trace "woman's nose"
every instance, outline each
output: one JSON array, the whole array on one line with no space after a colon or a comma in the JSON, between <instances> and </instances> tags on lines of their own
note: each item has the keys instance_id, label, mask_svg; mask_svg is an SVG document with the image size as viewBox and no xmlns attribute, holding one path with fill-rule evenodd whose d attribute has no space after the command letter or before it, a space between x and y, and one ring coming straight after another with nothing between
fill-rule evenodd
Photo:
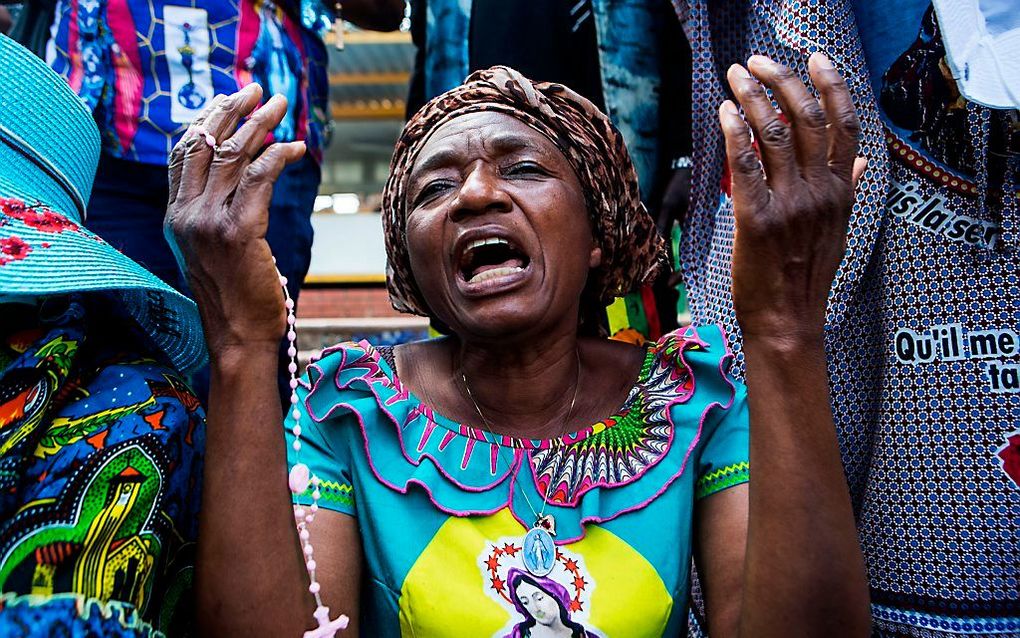
<instances>
[{"instance_id":1,"label":"woman's nose","mask_svg":"<svg viewBox=\"0 0 1020 638\"><path fill-rule=\"evenodd\" d=\"M511 209L512 203L497 168L484 163L480 162L470 169L459 190L451 208L451 216L455 218L481 214L488 212L505 212Z\"/></svg>"}]
</instances>

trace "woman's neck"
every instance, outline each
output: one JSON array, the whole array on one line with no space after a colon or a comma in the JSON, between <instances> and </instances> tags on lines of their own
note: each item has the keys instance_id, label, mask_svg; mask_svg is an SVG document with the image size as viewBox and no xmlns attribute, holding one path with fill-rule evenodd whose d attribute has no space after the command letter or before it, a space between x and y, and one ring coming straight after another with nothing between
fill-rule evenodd
<instances>
[{"instance_id":1,"label":"woman's neck","mask_svg":"<svg viewBox=\"0 0 1020 638\"><path fill-rule=\"evenodd\" d=\"M550 438L564 434L572 429L570 421L577 416L573 409L576 397L583 392L584 375L581 349L576 333L551 336L525 347L500 344L480 344L451 339L451 366L455 383L473 410L479 413L484 425L494 432L524 438Z\"/></svg>"},{"instance_id":2,"label":"woman's neck","mask_svg":"<svg viewBox=\"0 0 1020 638\"><path fill-rule=\"evenodd\" d=\"M580 338L572 331L558 336L547 333L528 342L496 343L451 337L402 345L395 350L396 365L403 385L439 413L455 421L489 429L493 433L519 438L548 439L572 432L612 414L623 404L633 387L645 356L645 349L603 338ZM576 387L576 403L572 401Z\"/></svg>"}]
</instances>

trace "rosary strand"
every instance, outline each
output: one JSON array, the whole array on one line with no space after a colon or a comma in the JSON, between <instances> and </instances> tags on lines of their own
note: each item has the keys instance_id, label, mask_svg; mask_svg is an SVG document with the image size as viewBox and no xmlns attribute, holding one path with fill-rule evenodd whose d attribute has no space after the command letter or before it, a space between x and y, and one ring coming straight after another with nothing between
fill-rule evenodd
<instances>
[{"instance_id":1,"label":"rosary strand","mask_svg":"<svg viewBox=\"0 0 1020 638\"><path fill-rule=\"evenodd\" d=\"M321 496L320 488L321 482L318 476L311 474L309 467L300 461L301 441L301 411L298 406L298 370L297 357L295 304L287 288L287 278L277 271L279 282L283 290L287 315L288 364L290 395L290 409L294 424L291 431L294 437L292 446L295 453L295 463L289 473L288 480L289 488L294 496L305 494L311 485L312 502L307 511L301 506L294 508L295 521L310 582L308 590L314 597L316 608L313 615L318 624L316 628L305 632L302 638L335 638L337 632L347 627L349 620L346 615L341 615L334 620L330 620L330 609L323 603L320 593L320 586L316 576L316 565L309 527L319 509L318 502Z\"/></svg>"}]
</instances>

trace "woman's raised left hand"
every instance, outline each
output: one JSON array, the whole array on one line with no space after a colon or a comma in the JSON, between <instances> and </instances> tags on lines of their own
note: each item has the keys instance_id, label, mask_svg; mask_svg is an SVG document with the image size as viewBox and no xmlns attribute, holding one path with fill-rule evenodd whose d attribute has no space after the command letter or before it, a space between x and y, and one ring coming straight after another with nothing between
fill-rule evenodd
<instances>
[{"instance_id":1,"label":"woman's raised left hand","mask_svg":"<svg viewBox=\"0 0 1020 638\"><path fill-rule=\"evenodd\" d=\"M826 306L835 275L845 253L855 183L866 164L857 154L860 126L847 86L825 56L815 53L807 67L820 99L815 98L794 71L763 56L752 56L746 68L734 64L727 78L746 116L746 125L732 102L724 102L719 111L731 173L736 230L732 265L734 306L743 336L750 438L748 458L755 475L746 492L746 509L733 496L729 514L722 508L716 516L738 529L743 514L746 555L736 555L706 578L708 600L720 600L719 581L732 583L725 595L738 590L739 614L730 614L731 634L763 638L795 636L870 637L870 608L867 581L832 414L824 338ZM783 114L776 111L763 86L769 88Z\"/></svg>"},{"instance_id":2,"label":"woman's raised left hand","mask_svg":"<svg viewBox=\"0 0 1020 638\"><path fill-rule=\"evenodd\" d=\"M737 231L733 253L733 299L738 322L746 339L790 336L818 341L821 337L830 287L845 251L848 223L853 203L855 183L865 168L865 160L857 157L860 126L846 83L824 55L816 53L809 59L809 73L821 99L815 99L794 71L761 55L749 58L747 69L735 64L728 71L728 81L746 116L746 124L731 101L723 102L719 112L732 180L732 192ZM782 115L774 108L762 85L769 88L782 110ZM754 133L755 149L748 126Z\"/></svg>"}]
</instances>

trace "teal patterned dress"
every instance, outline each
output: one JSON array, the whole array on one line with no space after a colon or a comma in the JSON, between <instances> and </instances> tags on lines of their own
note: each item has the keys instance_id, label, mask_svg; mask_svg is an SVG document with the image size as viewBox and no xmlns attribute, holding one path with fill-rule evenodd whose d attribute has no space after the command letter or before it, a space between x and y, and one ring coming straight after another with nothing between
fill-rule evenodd
<instances>
[{"instance_id":1,"label":"teal patterned dress","mask_svg":"<svg viewBox=\"0 0 1020 638\"><path fill-rule=\"evenodd\" d=\"M299 389L302 427L300 459L323 481L319 506L357 518L364 549L365 573L361 612L363 636L528 637L539 624L561 636L640 637L678 635L686 624L693 513L696 501L748 480L748 416L745 388L727 375L729 352L720 329L707 327L670 334L647 346L643 366L624 404L612 415L581 430L551 441L492 436L483 430L445 418L409 392L381 353L366 342L340 344L310 366L308 383ZM556 519L553 571L542 578L526 572L524 554L549 550L522 542L542 507Z\"/></svg>"}]
</instances>

